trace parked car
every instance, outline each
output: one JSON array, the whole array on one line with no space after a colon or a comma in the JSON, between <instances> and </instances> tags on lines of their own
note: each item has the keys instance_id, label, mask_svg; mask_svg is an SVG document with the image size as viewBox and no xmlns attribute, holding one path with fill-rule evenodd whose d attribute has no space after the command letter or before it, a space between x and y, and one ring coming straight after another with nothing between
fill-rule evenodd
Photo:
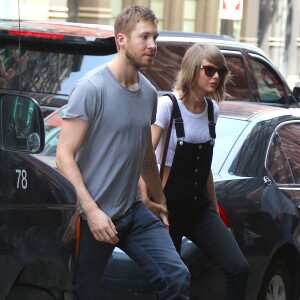
<instances>
[{"instance_id":1,"label":"parked car","mask_svg":"<svg viewBox=\"0 0 300 300\"><path fill-rule=\"evenodd\" d=\"M74 188L62 175L30 154L35 154L42 151L44 147L44 122L42 113L37 102L24 96L8 94L0 94L0 233L0 300L17 300L24 299L37 300L74 299L71 293L70 287L72 275L72 267L75 256L75 235L77 214L76 196Z\"/></svg>"},{"instance_id":2,"label":"parked car","mask_svg":"<svg viewBox=\"0 0 300 300\"><path fill-rule=\"evenodd\" d=\"M300 274L300 222L299 218L300 192L300 109L286 109L252 103L225 101L220 104L220 114L216 129L217 135L212 166L218 200L220 205L222 219L231 231L250 264L250 272L247 293L247 300L287 300L298 299ZM102 284L102 299L129 299L155 299L153 288L149 285L146 277L138 266L121 250L116 249L108 266ZM183 242L182 258L189 268L192 275L191 299L223 299L225 279L223 274L206 255L190 241L184 237ZM39 154L43 158L54 159L60 130L60 125L65 108L64 107L46 118L45 123L46 140L44 151Z\"/></svg>"},{"instance_id":3,"label":"parked car","mask_svg":"<svg viewBox=\"0 0 300 300\"><path fill-rule=\"evenodd\" d=\"M111 60L116 54L116 49L113 28L109 26L73 23L68 23L0 20L0 91L7 92L20 92L37 100L42 107L45 116L50 112L65 104L72 87L83 74L95 67ZM258 102L287 107L293 106L298 107L300 87L296 87L292 93L284 78L263 51L258 48L248 44L240 43L228 36L166 31L161 31L157 40L158 46L158 51L153 67L143 72L155 86L160 94L171 90L183 56L187 48L196 43L206 42L215 44L219 47L225 56L227 63L232 74L232 82L227 85L227 100Z\"/></svg>"}]
</instances>

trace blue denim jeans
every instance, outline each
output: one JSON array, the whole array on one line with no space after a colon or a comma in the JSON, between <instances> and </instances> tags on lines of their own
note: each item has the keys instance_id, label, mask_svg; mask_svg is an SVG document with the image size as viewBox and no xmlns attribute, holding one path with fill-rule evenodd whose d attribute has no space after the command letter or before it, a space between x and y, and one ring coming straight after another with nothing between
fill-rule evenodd
<instances>
[{"instance_id":1,"label":"blue denim jeans","mask_svg":"<svg viewBox=\"0 0 300 300\"><path fill-rule=\"evenodd\" d=\"M159 299L170 300L174 300L189 299L189 295L190 273L177 252L170 237L168 232L160 221L140 202L133 205L132 210L114 222L118 232L118 236L120 241L117 246L122 250L130 257L148 274L149 280L156 288ZM114 249L113 245L95 240L90 231L86 221L81 221L81 233L79 253L77 260L73 288L74 293L79 300L95 300L99 299L99 287L102 276L108 261Z\"/></svg>"}]
</instances>

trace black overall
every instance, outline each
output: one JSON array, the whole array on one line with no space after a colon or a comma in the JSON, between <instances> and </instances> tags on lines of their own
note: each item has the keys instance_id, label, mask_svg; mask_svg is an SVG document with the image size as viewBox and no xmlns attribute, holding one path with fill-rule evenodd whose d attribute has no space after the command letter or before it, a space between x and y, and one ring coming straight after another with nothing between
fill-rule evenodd
<instances>
[{"instance_id":1,"label":"black overall","mask_svg":"<svg viewBox=\"0 0 300 300\"><path fill-rule=\"evenodd\" d=\"M175 126L178 140L172 166L164 190L167 200L167 205L169 212L170 234L177 250L180 254L182 237L185 236L199 247L212 258L227 276L227 286L225 300L240 300L244 299L248 275L248 264L245 258L232 235L226 227L213 207L207 191L207 182L211 166L213 152L214 138L215 138L213 117L213 104L210 99L206 99L208 104L209 128L211 137L211 141L204 143L194 144L183 141L184 135L184 127L177 101L173 101Z\"/></svg>"}]
</instances>

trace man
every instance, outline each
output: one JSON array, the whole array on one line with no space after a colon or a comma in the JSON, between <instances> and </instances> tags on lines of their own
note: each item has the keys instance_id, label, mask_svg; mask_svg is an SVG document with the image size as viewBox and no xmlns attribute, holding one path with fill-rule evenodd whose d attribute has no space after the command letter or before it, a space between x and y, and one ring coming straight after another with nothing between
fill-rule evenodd
<instances>
[{"instance_id":1,"label":"man","mask_svg":"<svg viewBox=\"0 0 300 300\"><path fill-rule=\"evenodd\" d=\"M189 273L176 251L166 228L168 224L166 202L161 186L151 139L150 125L155 121L157 98L157 92L147 79L139 72L139 68L151 66L156 53L157 19L148 7L134 5L124 9L115 19L115 36L118 52L114 60L90 72L76 84L70 96L67 111L64 117L57 152L57 167L74 185L82 212L81 237L74 281L74 294L81 300L96 300L99 296L99 285L102 274L115 246L119 247L143 268L147 272L150 282L156 286L159 299L188 299ZM148 186L156 202L146 203L152 212L145 207L138 196L137 185L140 173Z\"/></svg>"}]
</instances>

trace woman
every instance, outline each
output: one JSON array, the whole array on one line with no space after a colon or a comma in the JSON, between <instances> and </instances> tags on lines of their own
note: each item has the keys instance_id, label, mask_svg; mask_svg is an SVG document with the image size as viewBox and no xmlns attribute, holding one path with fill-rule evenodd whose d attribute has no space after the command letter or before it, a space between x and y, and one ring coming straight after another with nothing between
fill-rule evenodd
<instances>
[{"instance_id":1,"label":"woman","mask_svg":"<svg viewBox=\"0 0 300 300\"><path fill-rule=\"evenodd\" d=\"M175 86L175 91L180 115L174 118L182 118L183 124L182 128L176 130L173 123L168 145L162 181L169 211L169 231L176 248L180 254L182 237L185 236L209 255L223 271L227 277L226 300L236 300L244 299L248 275L248 264L236 242L220 218L211 169L211 165L214 141L214 124L217 120L219 111L217 103L208 98L212 98L219 102L225 97L225 84L229 79L229 73L224 56L216 46L209 44L195 44L185 53ZM156 121L152 126L152 138L154 149L158 146L156 153L158 162L161 163L168 129L171 117L173 106L171 99L167 96L162 96L158 102ZM153 211L153 206L147 194L147 189L140 185L140 190L143 201ZM211 120L208 126L209 116Z\"/></svg>"}]
</instances>

